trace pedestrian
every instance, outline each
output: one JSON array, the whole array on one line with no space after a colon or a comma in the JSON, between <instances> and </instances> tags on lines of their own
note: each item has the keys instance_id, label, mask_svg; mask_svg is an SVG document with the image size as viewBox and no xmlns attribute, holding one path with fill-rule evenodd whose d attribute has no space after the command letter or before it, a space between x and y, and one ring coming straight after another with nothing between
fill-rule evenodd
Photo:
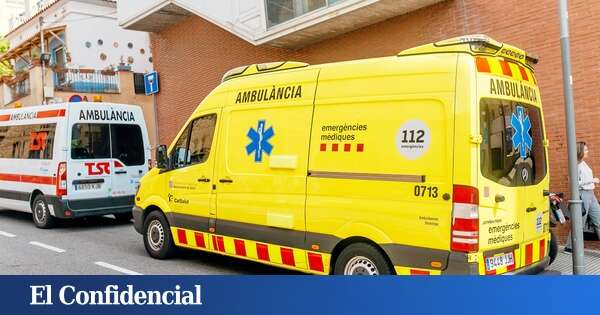
<instances>
[{"instance_id":1,"label":"pedestrian","mask_svg":"<svg viewBox=\"0 0 600 315\"><path fill-rule=\"evenodd\" d=\"M585 142L577 142L578 174L578 184L580 196L583 203L583 224L586 225L586 219L588 219L600 240L600 205L595 195L595 184L600 183L600 179L594 177L592 169L589 166L585 161L588 157L589 150ZM566 246L564 251L571 252L571 234L569 233Z\"/></svg>"}]
</instances>

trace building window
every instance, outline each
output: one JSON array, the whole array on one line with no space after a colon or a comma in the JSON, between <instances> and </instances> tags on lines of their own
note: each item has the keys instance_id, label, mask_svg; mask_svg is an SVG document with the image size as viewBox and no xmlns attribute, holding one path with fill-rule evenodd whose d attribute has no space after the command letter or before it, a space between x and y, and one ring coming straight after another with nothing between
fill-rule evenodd
<instances>
[{"instance_id":1,"label":"building window","mask_svg":"<svg viewBox=\"0 0 600 315\"><path fill-rule=\"evenodd\" d=\"M268 27L271 27L282 23L315 10L330 6L345 0L266 0L267 21Z\"/></svg>"},{"instance_id":2,"label":"building window","mask_svg":"<svg viewBox=\"0 0 600 315\"><path fill-rule=\"evenodd\" d=\"M134 73L133 77L134 81L134 88L135 94L145 94L144 74L145 73Z\"/></svg>"}]
</instances>

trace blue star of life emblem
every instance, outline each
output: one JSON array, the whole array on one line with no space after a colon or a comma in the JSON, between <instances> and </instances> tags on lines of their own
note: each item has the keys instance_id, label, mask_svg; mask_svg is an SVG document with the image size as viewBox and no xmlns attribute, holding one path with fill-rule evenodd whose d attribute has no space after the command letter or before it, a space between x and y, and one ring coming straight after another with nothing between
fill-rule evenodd
<instances>
[{"instance_id":1,"label":"blue star of life emblem","mask_svg":"<svg viewBox=\"0 0 600 315\"><path fill-rule=\"evenodd\" d=\"M527 153L532 149L533 140L529 132L531 128L531 122L529 116L525 115L523 106L516 106L516 114L514 113L512 114L511 123L512 128L514 129L514 133L512 137L512 142L513 148L518 148L519 150L520 157L524 159L527 157Z\"/></svg>"},{"instance_id":2,"label":"blue star of life emblem","mask_svg":"<svg viewBox=\"0 0 600 315\"><path fill-rule=\"evenodd\" d=\"M251 139L251 143L246 146L246 151L248 155L254 153L254 161L258 163L262 161L262 153L264 152L269 156L273 149L273 145L268 142L275 135L272 126L265 130L265 120L259 120L258 123L257 130L251 127L247 133L247 137Z\"/></svg>"}]
</instances>

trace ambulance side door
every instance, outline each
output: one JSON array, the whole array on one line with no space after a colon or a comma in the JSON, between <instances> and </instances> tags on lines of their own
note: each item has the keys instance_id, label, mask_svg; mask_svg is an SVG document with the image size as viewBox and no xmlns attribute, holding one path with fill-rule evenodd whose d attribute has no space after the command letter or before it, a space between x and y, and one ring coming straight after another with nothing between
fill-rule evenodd
<instances>
[{"instance_id":1,"label":"ambulance side door","mask_svg":"<svg viewBox=\"0 0 600 315\"><path fill-rule=\"evenodd\" d=\"M111 161L110 134L110 124L100 121L85 121L73 120L67 133L69 152L67 159L67 180L68 199L86 199L107 198L112 194ZM71 117L79 117L77 114Z\"/></svg>"},{"instance_id":2,"label":"ambulance side door","mask_svg":"<svg viewBox=\"0 0 600 315\"><path fill-rule=\"evenodd\" d=\"M196 118L189 122L170 152L171 156L172 169L168 171L169 175L169 186L168 203L173 211L170 215L172 225L198 231L207 232L211 215L214 216L215 206L214 194L212 188L214 181L214 164L216 160L216 146L219 114L220 110L213 110L201 114Z\"/></svg>"},{"instance_id":3,"label":"ambulance side door","mask_svg":"<svg viewBox=\"0 0 600 315\"><path fill-rule=\"evenodd\" d=\"M217 186L217 220L216 233L256 241L256 245L247 246L246 256L276 263L282 263L279 250L265 244L277 244L288 247L303 248L305 237L305 207L308 154L314 95L318 70L313 69L270 74L268 80L261 78L239 78L238 88L228 96L233 105L223 108L222 135L216 174ZM302 257L295 257L294 267L304 268L306 260ZM254 101L243 97L244 93L256 93L260 96ZM226 246L225 250L236 254L234 249Z\"/></svg>"}]
</instances>

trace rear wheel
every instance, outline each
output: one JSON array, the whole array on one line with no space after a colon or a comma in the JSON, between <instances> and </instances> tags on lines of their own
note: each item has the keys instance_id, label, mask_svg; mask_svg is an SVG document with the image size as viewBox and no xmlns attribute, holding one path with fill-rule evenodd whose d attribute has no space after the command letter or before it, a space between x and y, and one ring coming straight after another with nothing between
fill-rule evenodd
<instances>
[{"instance_id":1,"label":"rear wheel","mask_svg":"<svg viewBox=\"0 0 600 315\"><path fill-rule=\"evenodd\" d=\"M127 212L129 213L120 213L114 214L115 217L118 222L126 223L130 222L133 217L131 212Z\"/></svg>"},{"instance_id":2,"label":"rear wheel","mask_svg":"<svg viewBox=\"0 0 600 315\"><path fill-rule=\"evenodd\" d=\"M555 234L551 229L551 234L549 248L549 256L550 260L549 265L553 263L557 256L558 252L558 248L557 239Z\"/></svg>"},{"instance_id":3,"label":"rear wheel","mask_svg":"<svg viewBox=\"0 0 600 315\"><path fill-rule=\"evenodd\" d=\"M390 265L380 251L372 245L365 243L356 243L350 245L343 250L338 257L335 263L334 270L334 274L339 275L388 275L393 273L393 270Z\"/></svg>"},{"instance_id":4,"label":"rear wheel","mask_svg":"<svg viewBox=\"0 0 600 315\"><path fill-rule=\"evenodd\" d=\"M51 228L55 226L56 220L51 214L47 203L44 198L42 194L36 196L32 205L33 221L36 227L43 229L47 229Z\"/></svg>"},{"instance_id":5,"label":"rear wheel","mask_svg":"<svg viewBox=\"0 0 600 315\"><path fill-rule=\"evenodd\" d=\"M153 211L148 215L144 221L143 237L145 248L151 257L159 259L167 259L173 257L177 251L170 232L170 227L164 215L158 211Z\"/></svg>"}]
</instances>

